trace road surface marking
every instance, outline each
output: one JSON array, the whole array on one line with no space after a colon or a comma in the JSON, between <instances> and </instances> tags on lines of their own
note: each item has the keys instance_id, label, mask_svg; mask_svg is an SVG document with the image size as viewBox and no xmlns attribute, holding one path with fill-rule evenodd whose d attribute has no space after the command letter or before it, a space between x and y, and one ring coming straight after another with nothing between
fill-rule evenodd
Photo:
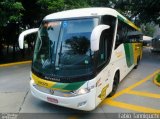
<instances>
[{"instance_id":1,"label":"road surface marking","mask_svg":"<svg viewBox=\"0 0 160 119\"><path fill-rule=\"evenodd\" d=\"M125 93L135 95L148 97L155 98L160 98L160 94L157 94L145 92L135 91L133 90Z\"/></svg>"},{"instance_id":2,"label":"road surface marking","mask_svg":"<svg viewBox=\"0 0 160 119\"><path fill-rule=\"evenodd\" d=\"M103 101L101 105L105 104L108 105L122 108L131 110L139 112L150 113L160 113L160 110L155 109L141 106L130 104L122 102L114 101L113 99L118 97L124 94L129 93L131 94L132 92L132 94L147 96L149 97L149 93L146 93L146 92L142 94L142 93L137 92L139 91L133 91L131 90L138 86L155 76L156 74L160 72L160 70L156 70L156 71L146 77L138 82L126 88L121 91L117 92L113 97L107 98L107 99ZM152 94L150 97L152 96L153 97L159 98L160 95L156 94Z\"/></svg>"},{"instance_id":3,"label":"road surface marking","mask_svg":"<svg viewBox=\"0 0 160 119\"><path fill-rule=\"evenodd\" d=\"M123 94L128 92L134 88L140 85L148 80L149 80L153 77L158 73L160 72L160 70L158 70L153 73L149 75L145 78L134 84L123 90L118 92L112 97L109 99L113 99L118 97Z\"/></svg>"},{"instance_id":4,"label":"road surface marking","mask_svg":"<svg viewBox=\"0 0 160 119\"><path fill-rule=\"evenodd\" d=\"M17 65L24 64L28 64L32 62L33 61L24 61L22 62L9 63L5 64L0 64L0 67L7 67Z\"/></svg>"},{"instance_id":5,"label":"road surface marking","mask_svg":"<svg viewBox=\"0 0 160 119\"><path fill-rule=\"evenodd\" d=\"M137 112L146 113L160 113L160 110L155 109L141 106L130 104L122 102L114 101L110 99L105 99L107 100L103 101L103 104L107 104L108 105L117 107L125 109L132 110Z\"/></svg>"}]
</instances>

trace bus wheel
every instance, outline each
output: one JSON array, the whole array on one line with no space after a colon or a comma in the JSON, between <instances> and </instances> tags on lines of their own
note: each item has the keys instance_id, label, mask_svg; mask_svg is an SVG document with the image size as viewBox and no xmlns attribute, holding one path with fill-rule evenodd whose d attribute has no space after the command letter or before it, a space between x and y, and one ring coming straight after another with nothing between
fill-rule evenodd
<instances>
[{"instance_id":1,"label":"bus wheel","mask_svg":"<svg viewBox=\"0 0 160 119\"><path fill-rule=\"evenodd\" d=\"M112 90L110 94L109 93L108 97L112 97L116 92L119 84L119 72L116 72L115 77L114 75L114 80Z\"/></svg>"},{"instance_id":2,"label":"bus wheel","mask_svg":"<svg viewBox=\"0 0 160 119\"><path fill-rule=\"evenodd\" d=\"M140 61L140 57L137 58L137 63L134 67L134 69L137 69L138 66Z\"/></svg>"}]
</instances>

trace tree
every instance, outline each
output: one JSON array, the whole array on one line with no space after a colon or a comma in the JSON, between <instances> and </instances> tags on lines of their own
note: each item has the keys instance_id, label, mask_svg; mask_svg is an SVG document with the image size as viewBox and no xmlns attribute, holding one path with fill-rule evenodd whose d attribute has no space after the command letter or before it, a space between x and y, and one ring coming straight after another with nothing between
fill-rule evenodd
<instances>
[{"instance_id":1,"label":"tree","mask_svg":"<svg viewBox=\"0 0 160 119\"><path fill-rule=\"evenodd\" d=\"M123 12L125 16L126 16L135 22L139 24L151 22L156 22L154 23L160 24L160 11L159 7L160 5L160 1L158 0L118 0L120 1L116 1L118 2L116 3L114 8L118 10Z\"/></svg>"},{"instance_id":2,"label":"tree","mask_svg":"<svg viewBox=\"0 0 160 119\"><path fill-rule=\"evenodd\" d=\"M15 43L16 38L15 38L17 35L17 29L18 31L17 26L20 21L21 21L22 15L21 11L24 10L22 4L16 0L1 0L0 5L0 19L1 17L0 24L0 37L1 35L0 40L0 54L2 54L2 51L4 42L6 42L9 47L9 43L12 42L14 46L13 50L15 51ZM10 38L8 37L6 36L10 36ZM10 29L12 30L9 30Z\"/></svg>"},{"instance_id":3,"label":"tree","mask_svg":"<svg viewBox=\"0 0 160 119\"><path fill-rule=\"evenodd\" d=\"M141 27L143 33L148 36L153 37L154 33L156 29L155 28L156 25L153 23L145 23L147 24L142 24Z\"/></svg>"},{"instance_id":4,"label":"tree","mask_svg":"<svg viewBox=\"0 0 160 119\"><path fill-rule=\"evenodd\" d=\"M160 24L160 11L159 7L160 5L160 1L158 0L119 0L115 5L115 7L113 7L122 13L126 16L136 24L139 26L141 26L142 31L144 34L152 37L155 30L155 26L156 24Z\"/></svg>"},{"instance_id":5,"label":"tree","mask_svg":"<svg viewBox=\"0 0 160 119\"><path fill-rule=\"evenodd\" d=\"M93 7L107 7L114 8L115 4L116 4L117 0L90 0L89 4Z\"/></svg>"},{"instance_id":6,"label":"tree","mask_svg":"<svg viewBox=\"0 0 160 119\"><path fill-rule=\"evenodd\" d=\"M73 0L66 0L64 1L65 5L65 10L68 9L82 8L89 7L90 5L89 1L87 0L81 0L77 1Z\"/></svg>"},{"instance_id":7,"label":"tree","mask_svg":"<svg viewBox=\"0 0 160 119\"><path fill-rule=\"evenodd\" d=\"M16 22L17 22L21 21L22 15L21 11L24 10L22 5L21 3L16 1L17 0L2 0L0 3L0 12L1 10L0 15L1 18L0 23L0 27L2 26L6 26L7 24L13 22L11 23Z\"/></svg>"},{"instance_id":8,"label":"tree","mask_svg":"<svg viewBox=\"0 0 160 119\"><path fill-rule=\"evenodd\" d=\"M40 16L44 16L42 17L46 16L46 15L51 13L60 11L64 9L64 0L37 0L36 4L40 7L41 11L41 13L42 15Z\"/></svg>"},{"instance_id":9,"label":"tree","mask_svg":"<svg viewBox=\"0 0 160 119\"><path fill-rule=\"evenodd\" d=\"M160 5L160 1L158 0L91 0L92 7L93 6L97 6L110 7L116 9L118 11L133 22L139 26L143 27L142 28L143 33L150 36L153 36L154 28L155 25L153 24L160 24L160 11L159 7Z\"/></svg>"},{"instance_id":10,"label":"tree","mask_svg":"<svg viewBox=\"0 0 160 119\"><path fill-rule=\"evenodd\" d=\"M5 39L8 43L12 43L14 45L17 39L19 32L19 28L26 29L35 27L39 27L40 24L42 19L48 14L64 10L72 9L76 8L93 7L108 7L116 9L118 11L139 26L142 24L142 31L148 35L152 36L154 30L152 29L153 25L149 25L150 23L159 24L160 24L160 11L159 7L160 5L160 1L158 0L81 0L77 1L73 0L1 0L0 5L0 19L1 17L0 24L0 52L2 48L2 42L4 45ZM12 34L13 36L8 37L7 34Z\"/></svg>"}]
</instances>

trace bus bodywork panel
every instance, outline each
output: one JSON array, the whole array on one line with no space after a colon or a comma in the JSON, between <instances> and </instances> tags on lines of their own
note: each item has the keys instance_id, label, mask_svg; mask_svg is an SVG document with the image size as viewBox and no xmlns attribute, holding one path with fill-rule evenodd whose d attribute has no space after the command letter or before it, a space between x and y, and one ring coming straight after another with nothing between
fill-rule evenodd
<instances>
[{"instance_id":1,"label":"bus bodywork panel","mask_svg":"<svg viewBox=\"0 0 160 119\"><path fill-rule=\"evenodd\" d=\"M95 107L95 94L96 90L94 89L90 92L86 94L81 95L73 97L68 97L56 96L45 92L40 90L41 89L37 89L35 84L32 79L30 82L31 92L35 97L42 100L53 104L62 106L75 109L84 110L88 111L91 110L95 109L96 105ZM49 89L47 88L43 89L46 90L49 92Z\"/></svg>"},{"instance_id":2,"label":"bus bodywork panel","mask_svg":"<svg viewBox=\"0 0 160 119\"><path fill-rule=\"evenodd\" d=\"M126 43L128 44L124 44L125 51L126 57L126 59L128 67L132 66L133 64L136 65L141 58L142 56L142 44L140 43Z\"/></svg>"}]
</instances>

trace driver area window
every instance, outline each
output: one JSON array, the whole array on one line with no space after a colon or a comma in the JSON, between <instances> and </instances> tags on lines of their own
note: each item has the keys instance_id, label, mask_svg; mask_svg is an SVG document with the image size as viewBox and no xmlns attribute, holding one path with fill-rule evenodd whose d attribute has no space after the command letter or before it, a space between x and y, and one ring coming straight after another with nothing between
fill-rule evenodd
<instances>
[{"instance_id":1,"label":"driver area window","mask_svg":"<svg viewBox=\"0 0 160 119\"><path fill-rule=\"evenodd\" d=\"M100 69L107 65L109 63L111 55L113 43L114 34L115 30L116 18L112 16L104 15L106 16L102 16L101 19L101 23L102 25L106 24L104 25L108 25L111 27L108 29L103 31L101 35L100 40L98 55L98 66Z\"/></svg>"}]
</instances>

